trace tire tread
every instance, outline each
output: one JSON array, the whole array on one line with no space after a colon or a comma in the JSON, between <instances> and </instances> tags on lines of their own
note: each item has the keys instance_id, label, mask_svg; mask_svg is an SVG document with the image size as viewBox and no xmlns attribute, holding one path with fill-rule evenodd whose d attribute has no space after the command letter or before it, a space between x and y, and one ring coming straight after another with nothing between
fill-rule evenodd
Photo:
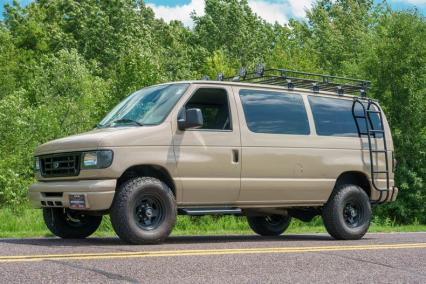
<instances>
[{"instance_id":1,"label":"tire tread","mask_svg":"<svg viewBox=\"0 0 426 284\"><path fill-rule=\"evenodd\" d=\"M338 240L354 240L362 238L368 230L371 218L371 210L369 198L368 196L362 188L356 185L350 184L343 184L336 190L332 194L329 200L323 208L322 211L322 216L325 227L328 233L334 238ZM356 233L345 228L342 224L341 216L335 213L339 211L338 207L339 203L349 194L355 194L362 199L362 202L366 202L367 216L369 224Z\"/></svg>"},{"instance_id":2,"label":"tire tread","mask_svg":"<svg viewBox=\"0 0 426 284\"><path fill-rule=\"evenodd\" d=\"M117 235L124 241L133 244L154 244L163 242L171 232L176 222L176 216L177 209L175 199L173 193L167 185L158 179L151 177L138 177L129 180L121 185L117 192L110 210L111 223ZM143 240L138 235L134 233L130 223L126 221L128 217L126 211L131 198L135 192L148 187L153 187L160 188L172 201L172 215L175 216L172 220L164 220L170 222L167 230L163 234L159 234L157 237Z\"/></svg>"},{"instance_id":3,"label":"tire tread","mask_svg":"<svg viewBox=\"0 0 426 284\"><path fill-rule=\"evenodd\" d=\"M64 218L61 214L60 210L63 210L63 208L43 208L43 215L44 221L49 230L55 235L61 238L66 239L82 239L87 237L93 234L97 230L100 225L102 220L102 216L86 216L88 224L83 227L78 228L70 226L64 221Z\"/></svg>"},{"instance_id":4,"label":"tire tread","mask_svg":"<svg viewBox=\"0 0 426 284\"><path fill-rule=\"evenodd\" d=\"M259 235L264 236L278 236L282 234L289 226L291 222L291 217L289 216L286 217L284 215L283 218L287 218L286 222L282 227L278 228L271 228L271 225L266 223L265 218L266 217L260 216L248 216L247 219L249 225L252 230Z\"/></svg>"}]
</instances>

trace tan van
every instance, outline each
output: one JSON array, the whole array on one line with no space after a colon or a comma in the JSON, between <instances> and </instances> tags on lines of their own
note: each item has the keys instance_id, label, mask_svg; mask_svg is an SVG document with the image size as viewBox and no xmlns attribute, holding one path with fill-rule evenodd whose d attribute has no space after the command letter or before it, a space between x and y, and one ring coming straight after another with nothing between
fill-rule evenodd
<instances>
[{"instance_id":1,"label":"tan van","mask_svg":"<svg viewBox=\"0 0 426 284\"><path fill-rule=\"evenodd\" d=\"M147 87L130 95L112 110L93 131L52 141L38 147L35 153L35 169L38 182L30 186L29 197L35 208L42 208L46 226L56 235L63 238L83 238L89 236L99 227L103 214L110 214L113 227L120 238L134 244L161 242L169 235L175 224L177 214L197 215L216 214L246 215L251 228L260 235L281 235L289 225L292 217L307 221L318 215L322 216L327 231L336 239L360 239L367 231L372 217L371 204L395 201L398 191L394 184L394 170L393 147L389 125L377 102L366 97L365 92L369 82L365 81L279 69L264 70L263 66L258 66L255 73L247 73L243 68L238 76L228 79L220 75L217 81L204 80L169 83Z\"/></svg>"}]
</instances>

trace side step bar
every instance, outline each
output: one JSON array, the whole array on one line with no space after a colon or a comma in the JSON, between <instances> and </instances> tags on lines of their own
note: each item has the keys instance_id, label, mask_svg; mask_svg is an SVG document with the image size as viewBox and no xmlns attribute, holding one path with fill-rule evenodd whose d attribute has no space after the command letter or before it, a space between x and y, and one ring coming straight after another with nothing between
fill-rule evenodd
<instances>
[{"instance_id":1,"label":"side step bar","mask_svg":"<svg viewBox=\"0 0 426 284\"><path fill-rule=\"evenodd\" d=\"M239 208L183 208L178 210L180 214L188 215L193 216L214 215L240 215L243 211Z\"/></svg>"}]
</instances>

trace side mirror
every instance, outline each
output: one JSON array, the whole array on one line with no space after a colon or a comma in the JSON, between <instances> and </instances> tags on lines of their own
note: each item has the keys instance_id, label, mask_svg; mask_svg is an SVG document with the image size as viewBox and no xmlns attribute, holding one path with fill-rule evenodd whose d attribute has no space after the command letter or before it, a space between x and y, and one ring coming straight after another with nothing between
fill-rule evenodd
<instances>
[{"instance_id":1,"label":"side mirror","mask_svg":"<svg viewBox=\"0 0 426 284\"><path fill-rule=\"evenodd\" d=\"M191 128L198 128L203 126L203 116L201 110L198 108L193 108L189 109L183 109L180 114L178 120L178 129L183 130Z\"/></svg>"}]
</instances>

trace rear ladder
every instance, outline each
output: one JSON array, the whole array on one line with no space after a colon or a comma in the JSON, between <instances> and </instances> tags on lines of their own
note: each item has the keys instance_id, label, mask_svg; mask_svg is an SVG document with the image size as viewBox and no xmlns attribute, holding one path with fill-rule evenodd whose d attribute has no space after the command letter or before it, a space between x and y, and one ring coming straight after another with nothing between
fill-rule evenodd
<instances>
[{"instance_id":1,"label":"rear ladder","mask_svg":"<svg viewBox=\"0 0 426 284\"><path fill-rule=\"evenodd\" d=\"M390 186L389 160L386 139L386 134L384 129L383 116L381 109L377 103L370 99L357 97L354 97L352 108L352 112L356 125L359 137L361 138L366 136L368 140L368 146L370 161L371 182L374 189L380 192L379 199L371 201L374 204L384 203L389 197L391 191ZM386 179L386 188L381 188L377 185L376 180L378 174L384 174ZM385 170L375 166L375 158L379 159L380 155L384 155L385 159ZM383 149L378 149L378 142L373 150L372 148L372 139L374 138L377 143L377 138L378 139L382 139L383 143ZM374 125L371 117L377 114L380 122L379 129L374 129ZM356 113L356 105L360 105L362 111L361 115ZM365 128L365 133L361 129L360 124L364 120ZM387 197L382 200L385 193ZM393 190L392 192L391 201L393 198Z\"/></svg>"}]
</instances>

